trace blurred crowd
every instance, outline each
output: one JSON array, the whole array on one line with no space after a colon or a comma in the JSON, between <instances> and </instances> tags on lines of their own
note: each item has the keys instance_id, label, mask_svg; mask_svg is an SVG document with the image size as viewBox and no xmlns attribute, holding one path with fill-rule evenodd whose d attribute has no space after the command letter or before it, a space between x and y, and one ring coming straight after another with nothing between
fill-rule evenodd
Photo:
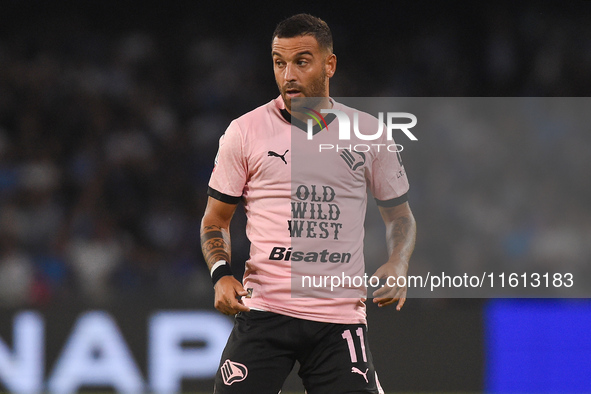
<instances>
[{"instance_id":1,"label":"blurred crowd","mask_svg":"<svg viewBox=\"0 0 591 394\"><path fill-rule=\"evenodd\" d=\"M208 33L182 26L183 35L165 34L144 27L105 31L72 18L51 17L35 28L24 22L0 36L0 306L40 306L72 298L100 304L115 303L120 298L195 300L212 294L208 273L199 246L199 227L206 200L206 190L219 137L233 118L277 96L268 51L270 31L237 40L222 29ZM416 272L459 264L527 268L541 262L571 264L585 271L591 252L590 132L580 128L543 125L519 136L483 132L480 137L462 138L442 131L437 144L420 146L404 154L412 186L411 205L419 221ZM354 35L346 22L326 16L333 30L339 67L330 87L333 96L585 96L591 84L591 27L583 15L563 16L534 9L514 15L488 11L482 23L448 25L441 21L421 24L419 29L369 41L367 34ZM239 212L234 223L233 260L245 261L249 245L243 234L244 216Z\"/></svg>"}]
</instances>

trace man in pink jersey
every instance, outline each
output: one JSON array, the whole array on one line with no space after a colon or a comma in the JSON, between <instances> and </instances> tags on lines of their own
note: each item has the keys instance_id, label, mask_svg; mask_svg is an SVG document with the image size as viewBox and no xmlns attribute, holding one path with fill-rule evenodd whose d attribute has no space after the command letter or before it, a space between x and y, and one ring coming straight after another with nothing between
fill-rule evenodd
<instances>
[{"instance_id":1,"label":"man in pink jersey","mask_svg":"<svg viewBox=\"0 0 591 394\"><path fill-rule=\"evenodd\" d=\"M361 153L351 151L322 156L318 162L306 141L306 128L292 110L292 100L315 97L330 108L344 112L353 111L329 98L329 80L336 71L336 57L333 53L331 32L324 21L307 14L299 14L282 21L273 33L272 54L275 76L280 92L279 97L231 122L222 138L208 190L208 204L202 222L201 240L203 252L211 273L215 291L215 307L224 314L236 315L235 326L222 356L215 384L214 393L277 394L297 360L301 365L299 373L308 394L337 393L382 393L373 364L366 333L365 296L363 289L351 288L332 294L325 291L318 297L293 283L303 275L331 272L362 273L364 269L363 252L363 228L368 186L376 200L385 223L389 258L373 275L381 278L406 276L416 232L415 222L407 201L408 182L399 155L384 150ZM251 243L250 258L246 263L243 285L232 276L229 226L238 201L244 201L247 218L246 232ZM384 287L374 293L374 302L384 306L396 303L398 311L406 300L406 288ZM337 128L334 116L325 116L325 124L315 125L313 133L318 142L329 141L337 134L328 132L327 127Z\"/></svg>"}]
</instances>

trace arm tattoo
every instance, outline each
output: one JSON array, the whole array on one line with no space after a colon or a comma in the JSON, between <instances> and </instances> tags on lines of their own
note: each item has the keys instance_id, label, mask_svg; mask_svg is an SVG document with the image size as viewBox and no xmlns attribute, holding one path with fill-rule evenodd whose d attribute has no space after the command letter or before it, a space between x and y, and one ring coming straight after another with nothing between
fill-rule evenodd
<instances>
[{"instance_id":1,"label":"arm tattoo","mask_svg":"<svg viewBox=\"0 0 591 394\"><path fill-rule=\"evenodd\" d=\"M230 264L231 248L229 234L227 230L219 226L213 225L209 226L204 226L201 231L201 246L204 257L207 264L210 269L218 260L226 260Z\"/></svg>"},{"instance_id":2,"label":"arm tattoo","mask_svg":"<svg viewBox=\"0 0 591 394\"><path fill-rule=\"evenodd\" d=\"M387 233L387 241L388 251L390 255L396 253L402 256L410 257L414 248L416 228L415 229L414 220L409 216L406 215L395 218L389 227Z\"/></svg>"},{"instance_id":3,"label":"arm tattoo","mask_svg":"<svg viewBox=\"0 0 591 394\"><path fill-rule=\"evenodd\" d=\"M409 232L410 222L410 218L407 216L402 216L397 218L394 222L394 233L393 235L395 243L397 244L405 240Z\"/></svg>"}]
</instances>

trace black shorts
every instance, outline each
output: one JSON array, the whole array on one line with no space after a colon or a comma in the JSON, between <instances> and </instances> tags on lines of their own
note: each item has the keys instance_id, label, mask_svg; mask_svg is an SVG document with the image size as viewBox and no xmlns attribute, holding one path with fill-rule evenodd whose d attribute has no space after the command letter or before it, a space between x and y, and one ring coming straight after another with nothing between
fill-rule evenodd
<instances>
[{"instance_id":1,"label":"black shorts","mask_svg":"<svg viewBox=\"0 0 591 394\"><path fill-rule=\"evenodd\" d=\"M215 381L214 394L275 394L279 393L285 380L294 366L296 359L300 364L299 375L308 394L383 393L378 381L368 344L366 326L362 324L337 324L309 321L268 312L250 310L236 315L234 327L222 356Z\"/></svg>"}]
</instances>

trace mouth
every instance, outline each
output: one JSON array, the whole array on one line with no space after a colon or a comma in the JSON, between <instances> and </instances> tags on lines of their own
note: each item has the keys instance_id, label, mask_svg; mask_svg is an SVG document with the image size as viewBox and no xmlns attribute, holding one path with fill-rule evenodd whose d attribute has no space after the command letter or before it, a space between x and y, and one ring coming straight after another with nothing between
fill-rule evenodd
<instances>
[{"instance_id":1,"label":"mouth","mask_svg":"<svg viewBox=\"0 0 591 394\"><path fill-rule=\"evenodd\" d=\"M286 89L285 92L286 96L290 98L297 97L302 97L303 95L300 90L291 88L290 89Z\"/></svg>"}]
</instances>

